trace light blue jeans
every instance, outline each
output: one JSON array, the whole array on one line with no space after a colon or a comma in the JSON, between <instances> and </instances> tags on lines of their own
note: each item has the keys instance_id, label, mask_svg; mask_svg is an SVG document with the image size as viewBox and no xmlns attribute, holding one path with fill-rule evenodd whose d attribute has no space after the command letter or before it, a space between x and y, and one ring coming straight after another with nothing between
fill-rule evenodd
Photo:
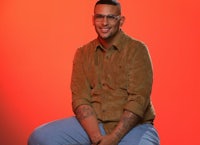
<instances>
[{"instance_id":1,"label":"light blue jeans","mask_svg":"<svg viewBox=\"0 0 200 145\"><path fill-rule=\"evenodd\" d=\"M35 129L35 130L30 136L28 141L28 145L91 145L91 144L90 140L87 134L81 126L77 120L76 117L72 117L64 119L63 119L51 122L43 125ZM133 128L129 133L125 135L118 145L159 145L159 138L157 132L152 124L140 124ZM98 124L101 131L102 135L106 135L102 124Z\"/></svg>"}]
</instances>

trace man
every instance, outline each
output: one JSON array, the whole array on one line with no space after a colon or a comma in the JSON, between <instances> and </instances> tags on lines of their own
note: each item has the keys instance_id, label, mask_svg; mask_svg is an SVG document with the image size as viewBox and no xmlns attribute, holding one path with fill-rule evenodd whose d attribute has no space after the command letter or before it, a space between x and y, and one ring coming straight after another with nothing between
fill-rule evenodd
<instances>
[{"instance_id":1,"label":"man","mask_svg":"<svg viewBox=\"0 0 200 145\"><path fill-rule=\"evenodd\" d=\"M121 29L126 17L121 16L121 6L116 0L99 0L95 5L94 9L93 24L98 35L98 38L78 49L75 55L74 59L71 86L72 94L72 106L76 117L73 117L52 122L38 128L34 131L29 140L29 145L113 145L159 145L159 139L156 131L153 125L153 121L155 117L154 111L151 102L150 97L152 86L152 69L151 62L148 51L144 44L138 41L133 39L124 33Z\"/></svg>"}]
</instances>

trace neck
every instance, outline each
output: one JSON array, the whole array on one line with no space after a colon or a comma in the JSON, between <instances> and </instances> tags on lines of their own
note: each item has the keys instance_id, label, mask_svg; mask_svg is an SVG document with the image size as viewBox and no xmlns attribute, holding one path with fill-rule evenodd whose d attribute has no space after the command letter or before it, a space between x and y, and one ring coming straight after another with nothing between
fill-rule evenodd
<instances>
[{"instance_id":1,"label":"neck","mask_svg":"<svg viewBox=\"0 0 200 145\"><path fill-rule=\"evenodd\" d=\"M108 49L112 46L116 36L119 32L117 34L112 37L106 39L100 38L102 37L98 37L99 41L104 48L107 49Z\"/></svg>"},{"instance_id":2,"label":"neck","mask_svg":"<svg viewBox=\"0 0 200 145\"><path fill-rule=\"evenodd\" d=\"M98 38L102 46L106 49L110 48L112 46L113 42L113 40L103 39L102 38Z\"/></svg>"}]
</instances>

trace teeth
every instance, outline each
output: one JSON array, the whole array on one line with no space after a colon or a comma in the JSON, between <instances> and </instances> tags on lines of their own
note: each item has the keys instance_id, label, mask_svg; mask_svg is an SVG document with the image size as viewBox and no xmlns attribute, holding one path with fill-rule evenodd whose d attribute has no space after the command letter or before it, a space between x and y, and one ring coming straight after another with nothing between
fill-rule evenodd
<instances>
[{"instance_id":1,"label":"teeth","mask_svg":"<svg viewBox=\"0 0 200 145\"><path fill-rule=\"evenodd\" d=\"M108 32L110 30L107 28L102 28L102 30L101 28L102 32Z\"/></svg>"}]
</instances>

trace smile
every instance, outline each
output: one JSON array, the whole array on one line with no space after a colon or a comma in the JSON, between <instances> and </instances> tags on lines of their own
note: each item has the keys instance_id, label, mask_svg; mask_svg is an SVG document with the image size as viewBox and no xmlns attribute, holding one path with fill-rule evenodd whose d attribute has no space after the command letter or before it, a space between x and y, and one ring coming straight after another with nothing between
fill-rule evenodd
<instances>
[{"instance_id":1,"label":"smile","mask_svg":"<svg viewBox=\"0 0 200 145\"><path fill-rule=\"evenodd\" d=\"M100 29L103 33L107 33L110 29L111 28L102 28Z\"/></svg>"}]
</instances>

